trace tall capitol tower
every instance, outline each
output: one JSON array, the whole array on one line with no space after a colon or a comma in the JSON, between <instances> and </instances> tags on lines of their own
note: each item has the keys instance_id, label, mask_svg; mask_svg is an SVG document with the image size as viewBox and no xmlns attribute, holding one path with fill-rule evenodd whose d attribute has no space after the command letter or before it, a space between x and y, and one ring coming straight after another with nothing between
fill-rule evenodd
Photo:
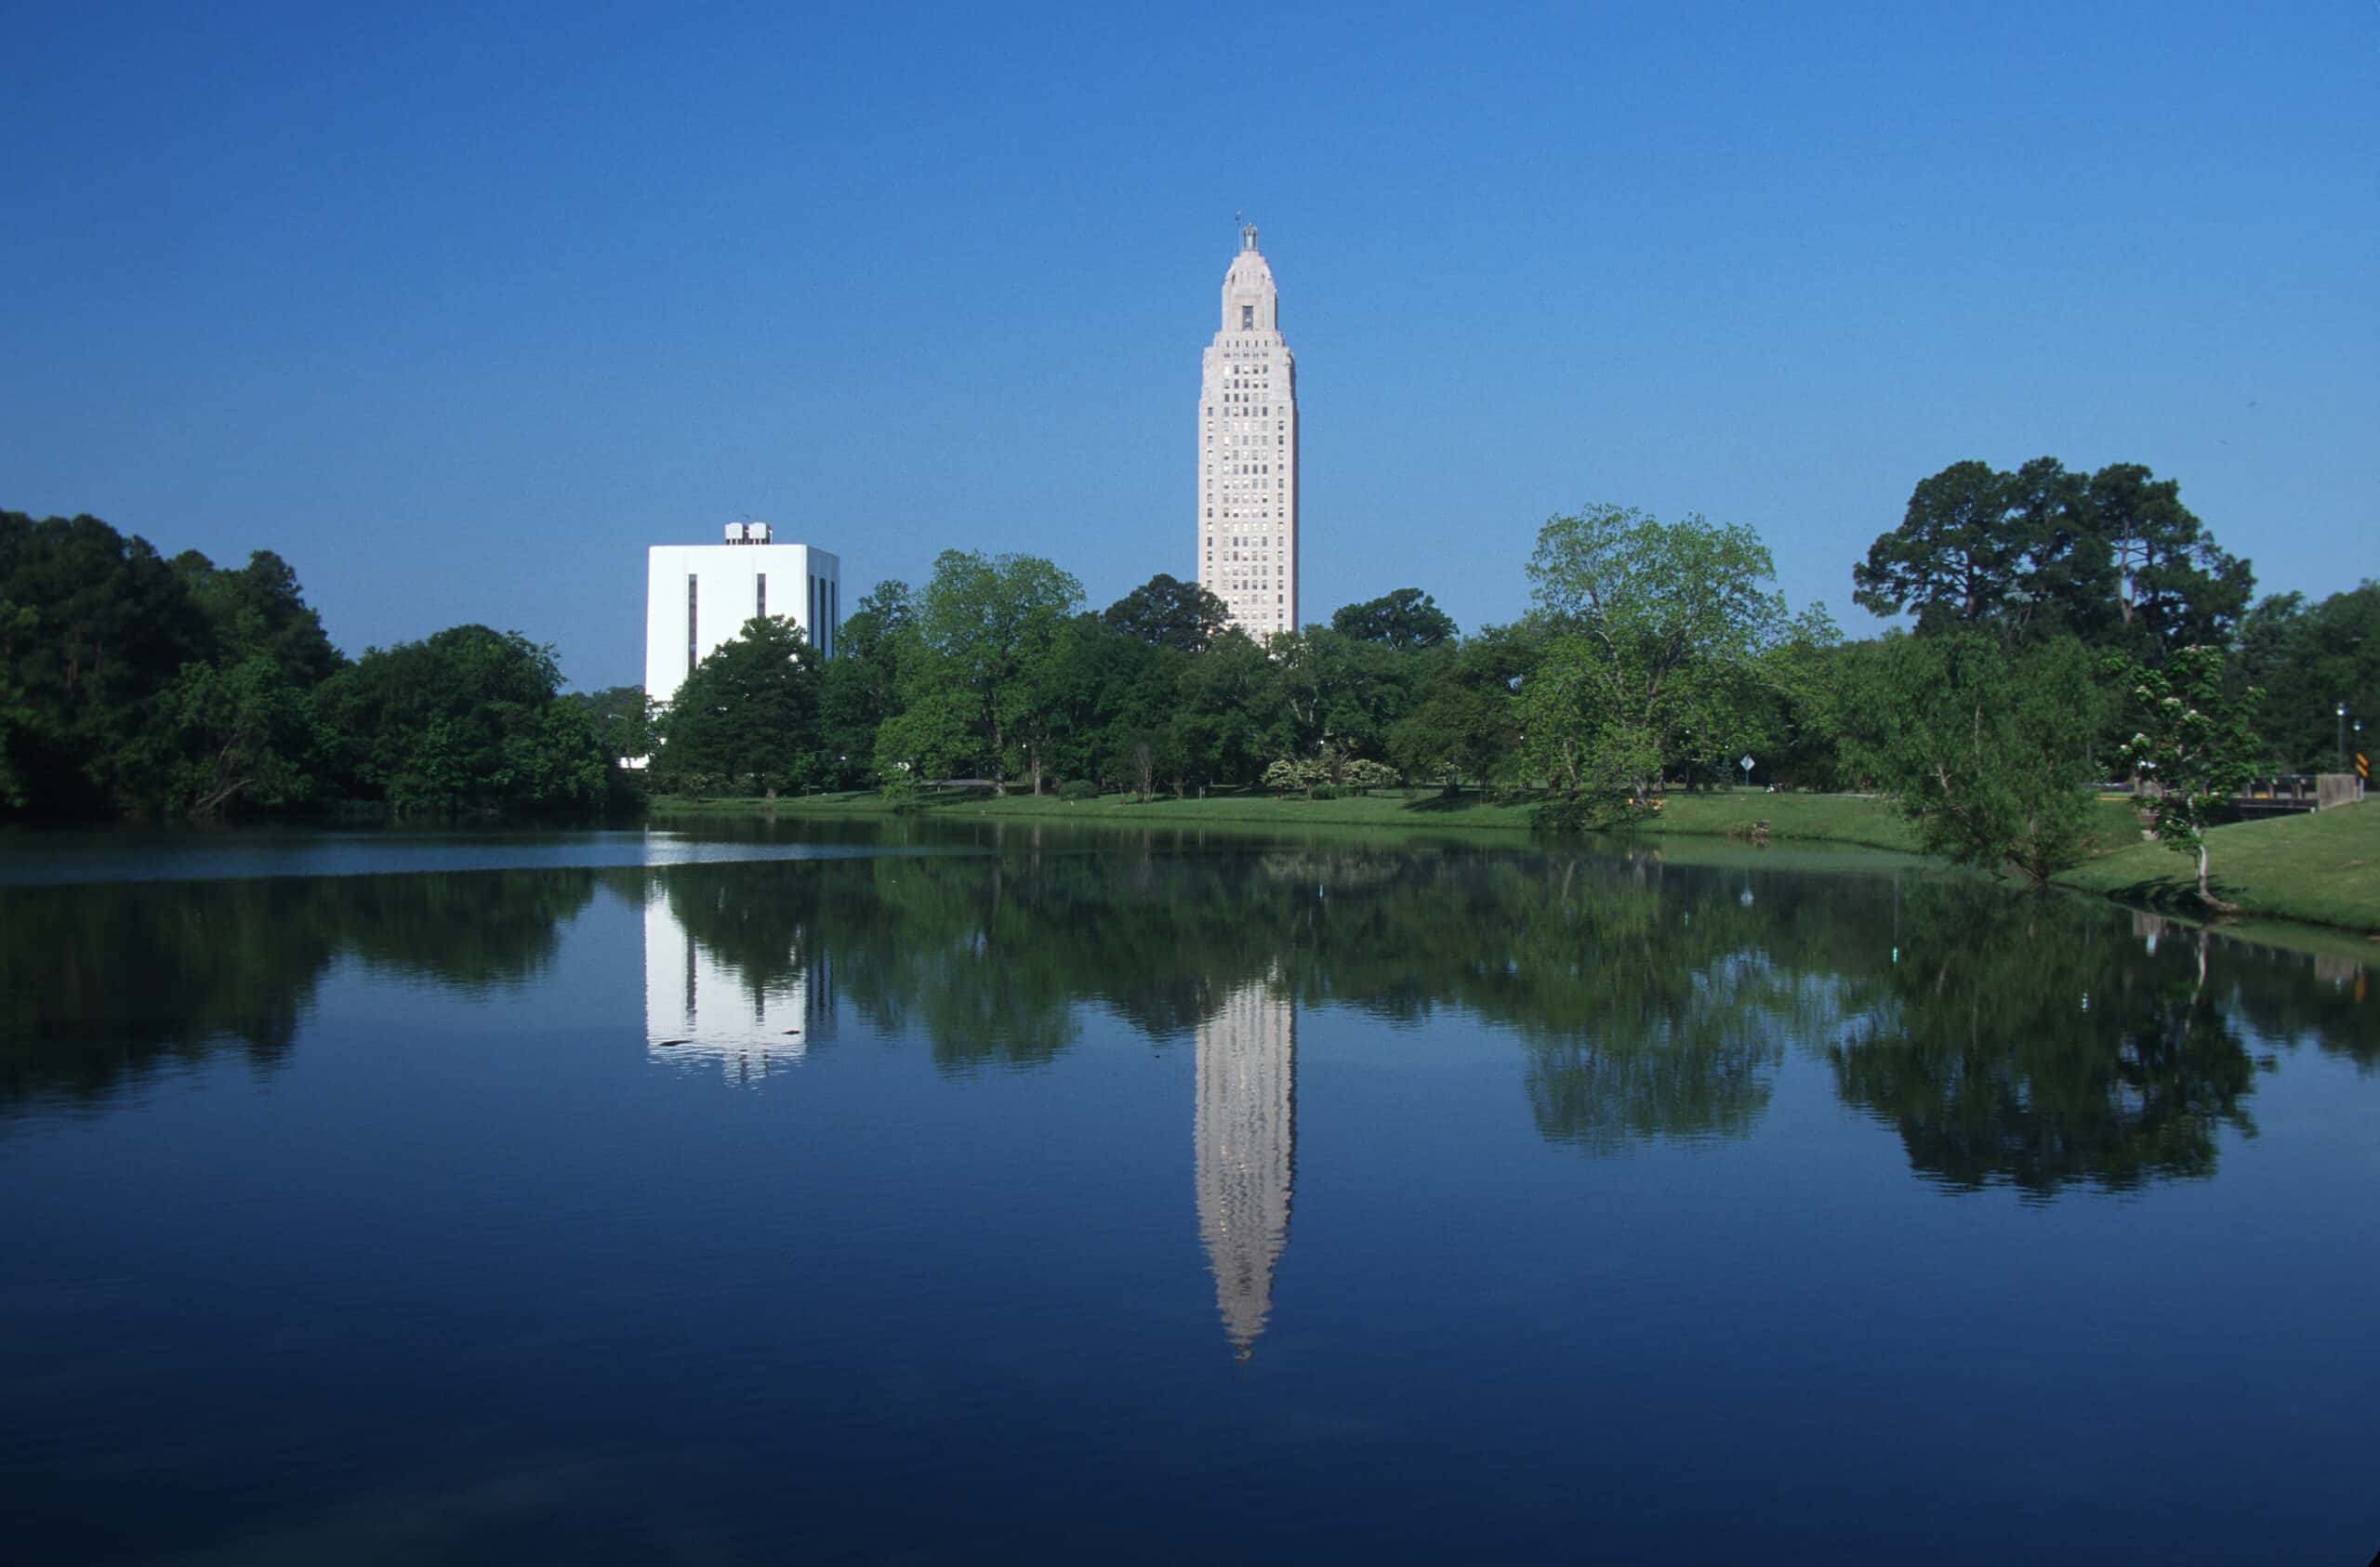
<instances>
[{"instance_id":1,"label":"tall capitol tower","mask_svg":"<svg viewBox=\"0 0 2380 1567\"><path fill-rule=\"evenodd\" d=\"M1223 283L1221 327L1204 354L1199 423L1198 582L1225 603L1234 624L1259 639L1298 627L1298 439L1293 359L1278 329L1278 291L1251 224L1241 229L1241 247Z\"/></svg>"}]
</instances>

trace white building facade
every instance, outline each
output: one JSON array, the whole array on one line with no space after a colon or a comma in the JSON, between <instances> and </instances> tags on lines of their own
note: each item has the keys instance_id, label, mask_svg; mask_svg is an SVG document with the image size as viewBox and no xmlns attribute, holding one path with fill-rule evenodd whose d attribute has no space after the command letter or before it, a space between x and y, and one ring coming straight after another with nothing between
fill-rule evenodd
<instances>
[{"instance_id":1,"label":"white building facade","mask_svg":"<svg viewBox=\"0 0 2380 1567\"><path fill-rule=\"evenodd\" d=\"M1198 582L1228 607L1233 623L1258 639L1299 627L1298 440L1294 362L1279 330L1277 288L1250 224L1222 287L1222 325L1204 353L1198 427Z\"/></svg>"},{"instance_id":2,"label":"white building facade","mask_svg":"<svg viewBox=\"0 0 2380 1567\"><path fill-rule=\"evenodd\" d=\"M725 524L725 540L719 545L650 546L645 691L649 699L666 704L703 658L734 637L755 616L773 615L792 619L822 656L833 656L840 620L840 560L835 555L800 544L774 542L769 523Z\"/></svg>"}]
</instances>

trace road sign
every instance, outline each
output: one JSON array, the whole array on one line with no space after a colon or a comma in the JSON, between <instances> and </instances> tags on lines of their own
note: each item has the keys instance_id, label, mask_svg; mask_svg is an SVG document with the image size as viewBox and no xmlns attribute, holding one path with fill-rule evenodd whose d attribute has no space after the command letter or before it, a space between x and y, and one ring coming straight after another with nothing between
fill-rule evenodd
<instances>
[{"instance_id":1,"label":"road sign","mask_svg":"<svg viewBox=\"0 0 2380 1567\"><path fill-rule=\"evenodd\" d=\"M2370 763L2366 754L2359 752L2356 756L2356 768L2359 777L2368 782L2371 775Z\"/></svg>"},{"instance_id":2,"label":"road sign","mask_svg":"<svg viewBox=\"0 0 2380 1567\"><path fill-rule=\"evenodd\" d=\"M1748 775L1753 769L1755 764L1752 757L1748 754L1739 758L1739 766Z\"/></svg>"}]
</instances>

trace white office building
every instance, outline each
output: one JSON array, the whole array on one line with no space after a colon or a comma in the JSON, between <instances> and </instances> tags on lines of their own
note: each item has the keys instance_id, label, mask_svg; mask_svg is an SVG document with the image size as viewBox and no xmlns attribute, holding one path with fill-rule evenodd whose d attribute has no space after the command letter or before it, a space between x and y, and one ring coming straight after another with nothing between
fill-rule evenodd
<instances>
[{"instance_id":1,"label":"white office building","mask_svg":"<svg viewBox=\"0 0 2380 1567\"><path fill-rule=\"evenodd\" d=\"M1221 326L1204 355L1198 428L1198 582L1228 607L1233 622L1256 639L1299 627L1298 441L1294 361L1279 331L1277 290L1267 261L1257 246L1257 229L1250 224L1223 285Z\"/></svg>"},{"instance_id":2,"label":"white office building","mask_svg":"<svg viewBox=\"0 0 2380 1567\"><path fill-rule=\"evenodd\" d=\"M835 555L800 544L774 542L769 523L726 523L722 544L652 546L649 552L646 695L666 704L701 659L737 636L752 617L769 615L791 618L823 656L833 656L840 617L840 561Z\"/></svg>"}]
</instances>

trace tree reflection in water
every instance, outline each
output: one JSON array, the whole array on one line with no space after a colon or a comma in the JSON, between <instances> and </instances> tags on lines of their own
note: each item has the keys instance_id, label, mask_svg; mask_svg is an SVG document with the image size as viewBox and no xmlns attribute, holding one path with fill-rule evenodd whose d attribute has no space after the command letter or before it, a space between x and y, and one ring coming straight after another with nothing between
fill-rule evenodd
<instances>
[{"instance_id":1,"label":"tree reflection in water","mask_svg":"<svg viewBox=\"0 0 2380 1567\"><path fill-rule=\"evenodd\" d=\"M2354 1004L2360 968L2149 926L2091 901L2019 896L1969 878L1686 867L1647 853L1183 842L1159 836L1064 839L1034 831L977 855L10 889L0 948L7 966L0 1097L100 1096L154 1065L234 1046L268 1064L293 1047L324 971L339 958L463 989L529 982L600 887L667 913L686 947L755 1005L794 993L894 1039L919 1038L947 1074L1043 1067L1077 1045L1093 1007L1161 1045L1192 1042L1251 994L1302 1013L1331 1007L1408 1024L1452 1012L1508 1032L1519 1044L1518 1081L1543 1138L1598 1157L1657 1139L1740 1139L1758 1126L1790 1052L1822 1061L1841 1100L1896 1130L1916 1172L1955 1189L2005 1182L2043 1197L2072 1182L2114 1189L2212 1172L2223 1127L2248 1134L2256 1050L2314 1045L2380 1062L2372 1009Z\"/></svg>"},{"instance_id":2,"label":"tree reflection in water","mask_svg":"<svg viewBox=\"0 0 2380 1567\"><path fill-rule=\"evenodd\" d=\"M225 1048L242 1049L258 1067L271 1068L291 1049L324 974L338 958L467 992L529 982L553 957L562 924L588 904L602 872L559 869L340 877L108 884L7 889L0 938L0 1102L60 1096L94 1101L164 1065L196 1063Z\"/></svg>"}]
</instances>

